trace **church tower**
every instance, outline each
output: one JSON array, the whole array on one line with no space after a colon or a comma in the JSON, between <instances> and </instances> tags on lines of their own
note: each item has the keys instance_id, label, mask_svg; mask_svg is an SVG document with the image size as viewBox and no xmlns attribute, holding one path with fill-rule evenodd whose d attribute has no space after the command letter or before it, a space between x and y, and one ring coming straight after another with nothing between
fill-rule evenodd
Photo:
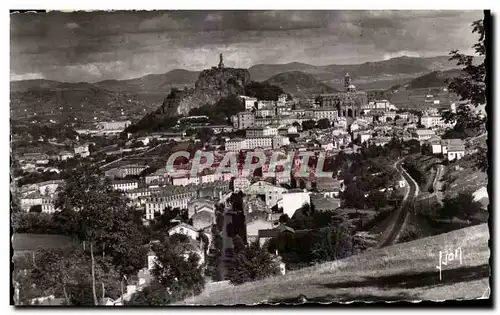
<instances>
[{"instance_id":1,"label":"church tower","mask_svg":"<svg viewBox=\"0 0 500 315\"><path fill-rule=\"evenodd\" d=\"M351 86L351 79L348 73L346 73L344 79L344 83L345 91L347 92L349 89L350 84Z\"/></svg>"},{"instance_id":2,"label":"church tower","mask_svg":"<svg viewBox=\"0 0 500 315\"><path fill-rule=\"evenodd\" d=\"M218 66L220 70L221 69L224 68L223 60L223 56L221 52L220 55L220 61Z\"/></svg>"}]
</instances>

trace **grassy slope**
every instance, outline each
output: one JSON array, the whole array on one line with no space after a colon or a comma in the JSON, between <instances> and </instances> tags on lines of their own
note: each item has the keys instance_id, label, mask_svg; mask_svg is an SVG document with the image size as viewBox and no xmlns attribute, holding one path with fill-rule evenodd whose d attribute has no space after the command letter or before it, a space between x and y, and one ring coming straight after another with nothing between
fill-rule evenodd
<instances>
[{"instance_id":1,"label":"grassy slope","mask_svg":"<svg viewBox=\"0 0 500 315\"><path fill-rule=\"evenodd\" d=\"M487 224L472 227L389 247L355 256L336 262L332 262L289 273L285 275L205 294L185 300L185 304L251 304L266 301L281 301L298 297L301 293L311 300L321 301L386 300L427 300L472 299L483 296L489 287L488 277L489 273L488 261L490 254L488 246L489 233ZM458 263L444 267L441 282L436 267L440 250L453 250L461 246L463 253L463 263L461 267Z\"/></svg>"}]
</instances>

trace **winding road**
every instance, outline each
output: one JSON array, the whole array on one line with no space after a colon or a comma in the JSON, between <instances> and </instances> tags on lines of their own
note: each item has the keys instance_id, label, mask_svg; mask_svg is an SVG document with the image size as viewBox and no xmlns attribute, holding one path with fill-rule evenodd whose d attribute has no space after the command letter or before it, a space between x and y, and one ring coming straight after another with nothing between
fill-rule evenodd
<instances>
[{"instance_id":1,"label":"winding road","mask_svg":"<svg viewBox=\"0 0 500 315\"><path fill-rule=\"evenodd\" d=\"M410 187L407 191L399 208L394 212L392 222L389 226L383 233L381 239L376 247L377 248L381 248L387 246L392 245L402 230L407 216L409 214L410 206L415 198L419 193L419 187L415 180L407 173L402 166L403 160L399 160L395 165L396 170L402 175L406 183Z\"/></svg>"}]
</instances>

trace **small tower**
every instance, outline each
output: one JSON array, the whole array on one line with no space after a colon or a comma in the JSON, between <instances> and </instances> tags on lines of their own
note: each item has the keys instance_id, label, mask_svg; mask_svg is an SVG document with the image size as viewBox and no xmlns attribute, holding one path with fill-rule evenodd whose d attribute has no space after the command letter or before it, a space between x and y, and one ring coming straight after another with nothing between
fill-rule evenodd
<instances>
[{"instance_id":1,"label":"small tower","mask_svg":"<svg viewBox=\"0 0 500 315\"><path fill-rule=\"evenodd\" d=\"M351 79L348 73L346 73L344 79L344 83L345 91L347 92L349 89L350 84L351 86Z\"/></svg>"},{"instance_id":2,"label":"small tower","mask_svg":"<svg viewBox=\"0 0 500 315\"><path fill-rule=\"evenodd\" d=\"M220 59L218 67L220 69L224 68L223 57L222 53L220 53Z\"/></svg>"}]
</instances>

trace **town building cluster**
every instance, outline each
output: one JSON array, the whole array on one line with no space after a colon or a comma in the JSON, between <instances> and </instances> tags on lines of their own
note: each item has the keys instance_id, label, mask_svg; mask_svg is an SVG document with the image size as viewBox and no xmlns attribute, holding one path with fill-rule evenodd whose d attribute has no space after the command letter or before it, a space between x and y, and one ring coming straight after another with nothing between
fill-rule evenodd
<instances>
[{"instance_id":1,"label":"town building cluster","mask_svg":"<svg viewBox=\"0 0 500 315\"><path fill-rule=\"evenodd\" d=\"M187 136L185 131L156 132L135 137L128 133L126 142L137 146L126 148L114 145L100 149L99 153L107 157L121 157L101 166L103 175L115 190L123 192L130 206L141 212L144 224L149 224L167 211L178 209L187 215L188 222L179 217L172 220L176 225L168 231L168 235L185 234L191 242L186 252L196 252L204 260L204 245L199 233L205 234L205 239L212 240L211 229L216 220L216 206L223 205L225 222L231 222L237 214L231 208L230 198L234 194L242 192L247 239L257 241L261 244L280 233L294 230L278 222L283 213L290 218L305 204L313 205L317 211L334 211L341 206L340 195L345 188L342 180L335 174L330 177L316 177L314 167L306 165L309 176L295 176L304 165L299 153L308 152L314 157L322 156L333 157L340 153L356 153L360 146L384 146L394 139L406 141L414 140L430 146L432 154L441 156L448 161L462 159L467 152L463 141L458 139L442 139L441 135L455 124L443 121L439 112L431 106L419 116L416 111L400 110L387 100L369 100L366 92L357 90L347 73L344 78L345 89L341 92L318 95L312 105L290 100L286 94L280 95L277 100L262 100L247 96L239 96L245 110L231 117L232 125L202 125L223 141L216 142L213 136L201 151L214 155L213 163L192 175L193 159L175 165L178 175L174 176L164 167L153 167L155 159L161 158L161 153L140 159L142 153L151 151L165 143L199 142L195 135ZM51 165L53 161L66 162L75 158L86 159L92 156L94 143L81 141L62 144L60 152L49 154L41 152L25 153L17 158L21 168L25 172L61 171ZM59 210L55 204L57 189L64 184L64 180L50 180L22 186L17 191L21 210L27 212L38 206L41 212L51 214ZM76 130L81 135L116 137L130 125L130 121L99 122L94 129ZM267 161L259 169L250 171L242 167L247 153L259 151L263 153ZM237 171L217 172L218 168L228 153L237 155ZM276 152L293 157L274 169L268 162ZM229 238L224 236L224 259L231 260L234 254ZM179 119L179 124L186 125L207 117L196 116ZM141 272L147 275L154 259L154 253L149 253L147 268ZM135 292L136 288L127 287L128 294ZM221 56L219 68L224 68ZM455 110L455 104L451 104L450 109Z\"/></svg>"}]
</instances>

